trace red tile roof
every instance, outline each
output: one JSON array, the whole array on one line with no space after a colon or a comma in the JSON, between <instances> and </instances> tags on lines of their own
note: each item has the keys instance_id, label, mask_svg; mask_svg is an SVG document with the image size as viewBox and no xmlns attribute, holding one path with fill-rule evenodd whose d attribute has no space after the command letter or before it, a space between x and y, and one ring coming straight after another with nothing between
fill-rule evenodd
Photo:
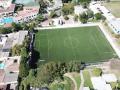
<instances>
[{"instance_id":1,"label":"red tile roof","mask_svg":"<svg viewBox=\"0 0 120 90\"><path fill-rule=\"evenodd\" d=\"M0 8L0 13L7 12L14 11L15 7L15 4L11 4L7 9L3 8Z\"/></svg>"}]
</instances>

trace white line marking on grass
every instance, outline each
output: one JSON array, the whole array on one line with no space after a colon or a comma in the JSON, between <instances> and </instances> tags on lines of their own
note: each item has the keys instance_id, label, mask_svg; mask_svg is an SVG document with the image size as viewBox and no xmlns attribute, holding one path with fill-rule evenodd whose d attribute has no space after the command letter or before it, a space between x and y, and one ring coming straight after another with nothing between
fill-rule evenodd
<instances>
[{"instance_id":1,"label":"white line marking on grass","mask_svg":"<svg viewBox=\"0 0 120 90\"><path fill-rule=\"evenodd\" d=\"M90 35L91 39L89 39L93 41L91 42L93 42L98 54L99 54L100 58L101 56L99 52L99 48L98 48L93 36L91 35L93 34Z\"/></svg>"},{"instance_id":2,"label":"white line marking on grass","mask_svg":"<svg viewBox=\"0 0 120 90\"><path fill-rule=\"evenodd\" d=\"M48 55L48 60L49 58L49 43L48 34L47 32L47 36L48 44L48 53L47 51Z\"/></svg>"},{"instance_id":3,"label":"white line marking on grass","mask_svg":"<svg viewBox=\"0 0 120 90\"><path fill-rule=\"evenodd\" d=\"M68 38L70 41L73 54L75 58L76 61L76 54L75 54L73 45L71 36L67 30Z\"/></svg>"}]
</instances>

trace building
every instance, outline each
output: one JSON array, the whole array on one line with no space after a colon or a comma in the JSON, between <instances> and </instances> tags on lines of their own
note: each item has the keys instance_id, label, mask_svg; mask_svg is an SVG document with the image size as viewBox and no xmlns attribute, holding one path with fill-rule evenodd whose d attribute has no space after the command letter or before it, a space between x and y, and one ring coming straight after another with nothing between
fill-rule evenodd
<instances>
[{"instance_id":1,"label":"building","mask_svg":"<svg viewBox=\"0 0 120 90\"><path fill-rule=\"evenodd\" d=\"M112 82L117 82L117 77L113 74L103 74L102 76L96 77L92 77L91 79L93 87L95 90L112 90L112 88L110 84Z\"/></svg>"},{"instance_id":2,"label":"building","mask_svg":"<svg viewBox=\"0 0 120 90\"><path fill-rule=\"evenodd\" d=\"M37 17L37 16L39 12L39 7L24 7L22 11L18 11L14 18L14 22L19 23L26 22L30 22L28 21L32 20Z\"/></svg>"},{"instance_id":3,"label":"building","mask_svg":"<svg viewBox=\"0 0 120 90\"><path fill-rule=\"evenodd\" d=\"M15 8L15 4L10 4L9 6L5 8L1 7L0 8L0 17L2 17L13 16Z\"/></svg>"},{"instance_id":4,"label":"building","mask_svg":"<svg viewBox=\"0 0 120 90\"><path fill-rule=\"evenodd\" d=\"M0 52L0 57L9 57L10 52L11 48L15 46L17 44L18 45L22 45L22 44L24 40L26 35L28 35L28 31L21 31L23 30L20 31L15 33L7 34L8 37L7 37L3 35L1 38L0 45L1 45Z\"/></svg>"},{"instance_id":5,"label":"building","mask_svg":"<svg viewBox=\"0 0 120 90\"><path fill-rule=\"evenodd\" d=\"M113 31L115 34L120 34L120 20L119 20L113 15L112 14L106 7L96 2L91 2L90 5L90 9L95 13L93 14L100 13L104 16L106 17L107 22L109 26Z\"/></svg>"},{"instance_id":6,"label":"building","mask_svg":"<svg viewBox=\"0 0 120 90\"><path fill-rule=\"evenodd\" d=\"M90 88L88 87L83 87L83 90L90 90Z\"/></svg>"},{"instance_id":7,"label":"building","mask_svg":"<svg viewBox=\"0 0 120 90\"><path fill-rule=\"evenodd\" d=\"M107 21L110 28L112 28L113 32L116 34L120 34L120 20L115 19Z\"/></svg>"},{"instance_id":8,"label":"building","mask_svg":"<svg viewBox=\"0 0 120 90\"><path fill-rule=\"evenodd\" d=\"M6 8L9 7L12 2L12 0L0 0L0 7Z\"/></svg>"},{"instance_id":9,"label":"building","mask_svg":"<svg viewBox=\"0 0 120 90\"><path fill-rule=\"evenodd\" d=\"M13 57L8 57L0 58L1 64L0 62L0 67L2 67L2 69L0 69L0 90L3 88L8 88L7 87L9 84L10 89L8 89L8 90L12 89L15 90L16 86L17 86L17 82L19 71L20 57L21 56L17 56ZM3 89L5 90L7 89Z\"/></svg>"},{"instance_id":10,"label":"building","mask_svg":"<svg viewBox=\"0 0 120 90\"><path fill-rule=\"evenodd\" d=\"M104 79L101 78L103 77L92 77L91 79L93 87L95 90L112 90L111 86L109 85L111 84L107 84Z\"/></svg>"},{"instance_id":11,"label":"building","mask_svg":"<svg viewBox=\"0 0 120 90\"><path fill-rule=\"evenodd\" d=\"M102 77L105 81L106 82L108 83L113 82L117 82L117 77L113 74L103 74Z\"/></svg>"}]
</instances>

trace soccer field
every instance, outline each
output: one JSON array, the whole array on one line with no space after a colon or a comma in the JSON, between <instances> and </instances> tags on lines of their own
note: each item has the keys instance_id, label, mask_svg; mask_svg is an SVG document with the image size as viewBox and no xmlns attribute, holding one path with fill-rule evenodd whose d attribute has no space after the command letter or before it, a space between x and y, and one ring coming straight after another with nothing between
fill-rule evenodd
<instances>
[{"instance_id":1,"label":"soccer field","mask_svg":"<svg viewBox=\"0 0 120 90\"><path fill-rule=\"evenodd\" d=\"M47 62L52 60L53 61L67 61L74 60L88 62L97 62L107 60L114 57L117 57L116 53L114 51L109 43L103 34L100 30L99 27L95 26L93 27L84 27L70 28L60 29L46 30L38 31L35 36L35 50L39 52L40 54L40 60L44 60Z\"/></svg>"}]
</instances>

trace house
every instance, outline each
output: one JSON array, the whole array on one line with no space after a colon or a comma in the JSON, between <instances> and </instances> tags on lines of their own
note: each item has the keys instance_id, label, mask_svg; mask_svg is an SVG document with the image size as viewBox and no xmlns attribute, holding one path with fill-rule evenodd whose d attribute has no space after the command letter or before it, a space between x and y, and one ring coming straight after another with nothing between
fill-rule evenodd
<instances>
[{"instance_id":1,"label":"house","mask_svg":"<svg viewBox=\"0 0 120 90\"><path fill-rule=\"evenodd\" d=\"M15 4L9 4L11 5L6 8L0 7L0 17L2 17L13 16L15 8Z\"/></svg>"},{"instance_id":2,"label":"house","mask_svg":"<svg viewBox=\"0 0 120 90\"><path fill-rule=\"evenodd\" d=\"M32 20L37 17L37 16L39 12L39 7L37 6L35 7L24 7L22 11L18 11L14 18L14 22L19 23L26 22L30 22L28 21Z\"/></svg>"},{"instance_id":3,"label":"house","mask_svg":"<svg viewBox=\"0 0 120 90\"><path fill-rule=\"evenodd\" d=\"M3 65L5 65L1 67L4 67L1 69L0 70L0 90L3 88L8 88L6 87L8 86L11 88L8 90L12 89L15 90L15 89L17 85L17 81L19 72L20 58L22 57L18 56L14 56L16 57L8 57L0 58L0 60L2 63L0 64L0 67L1 65L2 64ZM7 89L3 89L5 90Z\"/></svg>"},{"instance_id":4,"label":"house","mask_svg":"<svg viewBox=\"0 0 120 90\"><path fill-rule=\"evenodd\" d=\"M18 44L16 45L22 45L23 41L24 41L25 37L28 33L28 31L21 31L23 30L20 31L15 33L7 34L8 37L3 36L1 37L0 46L1 44L0 53L0 57L9 57L10 51L11 48L15 46L14 45Z\"/></svg>"},{"instance_id":5,"label":"house","mask_svg":"<svg viewBox=\"0 0 120 90\"><path fill-rule=\"evenodd\" d=\"M12 2L12 0L0 0L0 7L6 8L9 7Z\"/></svg>"}]
</instances>

